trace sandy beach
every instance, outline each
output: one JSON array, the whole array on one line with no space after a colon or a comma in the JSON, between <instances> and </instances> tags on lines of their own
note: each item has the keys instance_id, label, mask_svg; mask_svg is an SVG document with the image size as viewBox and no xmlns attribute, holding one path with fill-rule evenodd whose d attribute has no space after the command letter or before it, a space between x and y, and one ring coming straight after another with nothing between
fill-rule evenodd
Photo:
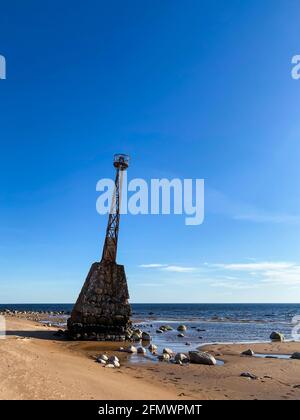
<instances>
[{"instance_id":1,"label":"sandy beach","mask_svg":"<svg viewBox=\"0 0 300 420\"><path fill-rule=\"evenodd\" d=\"M290 354L300 350L300 343L293 342L243 345L213 345L203 348L225 362L223 366L213 366L193 365L183 366L166 363L146 361L141 356L141 362L130 363L127 354L117 352L120 343L82 342L70 342L54 336L56 328L45 326L30 320L9 316L5 319L7 323L7 338L0 341L0 399L94 399L101 400L124 399L149 399L164 400L195 399L199 400L230 399L300 399L300 361L244 357L239 354L250 346L256 353L279 354ZM118 355L121 361L121 369L108 369L95 362L95 356L102 352ZM241 377L241 372L249 372L257 376L256 380Z\"/></svg>"}]
</instances>

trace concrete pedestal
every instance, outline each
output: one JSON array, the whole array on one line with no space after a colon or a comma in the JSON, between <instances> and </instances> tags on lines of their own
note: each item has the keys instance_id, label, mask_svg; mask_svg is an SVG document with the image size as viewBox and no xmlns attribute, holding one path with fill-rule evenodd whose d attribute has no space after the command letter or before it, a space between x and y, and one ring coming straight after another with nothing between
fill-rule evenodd
<instances>
[{"instance_id":1,"label":"concrete pedestal","mask_svg":"<svg viewBox=\"0 0 300 420\"><path fill-rule=\"evenodd\" d=\"M91 267L83 287L68 321L68 329L70 338L77 339L112 341L123 341L130 334L131 320L130 322L131 308L128 301L129 296L124 266L113 263L94 263Z\"/></svg>"}]
</instances>

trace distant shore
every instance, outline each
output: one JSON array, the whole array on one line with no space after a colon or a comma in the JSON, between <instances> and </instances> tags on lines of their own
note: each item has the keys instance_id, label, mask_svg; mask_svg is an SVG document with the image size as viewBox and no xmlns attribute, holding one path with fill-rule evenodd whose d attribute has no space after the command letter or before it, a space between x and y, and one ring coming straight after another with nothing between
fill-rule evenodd
<instances>
[{"instance_id":1,"label":"distant shore","mask_svg":"<svg viewBox=\"0 0 300 420\"><path fill-rule=\"evenodd\" d=\"M239 354L249 347L244 345L223 345L217 344L204 347L205 350L224 362L224 366L214 366L194 365L182 366L169 363L151 361L143 356L135 355L133 362L127 354L118 352L119 343L83 342L68 342L54 335L57 328L18 316L11 314L6 317L7 327L7 338L0 341L0 399L158 399L273 399L300 399L300 360L265 359L253 357L244 357ZM300 342L254 344L250 346L256 353L277 354L289 354L300 351ZM95 362L95 357L101 353L119 356L121 364L121 369L107 369ZM239 376L244 372L249 372L258 378L254 380Z\"/></svg>"}]
</instances>

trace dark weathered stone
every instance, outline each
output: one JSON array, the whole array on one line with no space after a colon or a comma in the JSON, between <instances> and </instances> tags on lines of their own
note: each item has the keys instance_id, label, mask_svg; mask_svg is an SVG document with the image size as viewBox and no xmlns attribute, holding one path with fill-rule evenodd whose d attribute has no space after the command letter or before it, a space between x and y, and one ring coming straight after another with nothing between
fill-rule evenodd
<instances>
[{"instance_id":1,"label":"dark weathered stone","mask_svg":"<svg viewBox=\"0 0 300 420\"><path fill-rule=\"evenodd\" d=\"M69 334L72 338L87 337L94 340L102 341L123 339L130 334L131 321L130 323L131 309L128 301L129 296L124 266L113 263L108 263L95 263L92 265L80 294L68 321L68 328Z\"/></svg>"}]
</instances>

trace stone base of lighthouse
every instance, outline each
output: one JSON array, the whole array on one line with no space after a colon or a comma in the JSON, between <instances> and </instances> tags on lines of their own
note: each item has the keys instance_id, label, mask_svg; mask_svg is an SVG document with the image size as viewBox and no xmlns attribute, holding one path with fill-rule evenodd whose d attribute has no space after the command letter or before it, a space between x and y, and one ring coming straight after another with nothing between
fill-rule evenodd
<instances>
[{"instance_id":1,"label":"stone base of lighthouse","mask_svg":"<svg viewBox=\"0 0 300 420\"><path fill-rule=\"evenodd\" d=\"M93 263L92 265L77 301L72 311L71 316L68 321L68 338L80 340L117 341L125 341L131 334L131 308L128 301L129 297L128 289L124 266L113 263L101 263Z\"/></svg>"}]
</instances>

